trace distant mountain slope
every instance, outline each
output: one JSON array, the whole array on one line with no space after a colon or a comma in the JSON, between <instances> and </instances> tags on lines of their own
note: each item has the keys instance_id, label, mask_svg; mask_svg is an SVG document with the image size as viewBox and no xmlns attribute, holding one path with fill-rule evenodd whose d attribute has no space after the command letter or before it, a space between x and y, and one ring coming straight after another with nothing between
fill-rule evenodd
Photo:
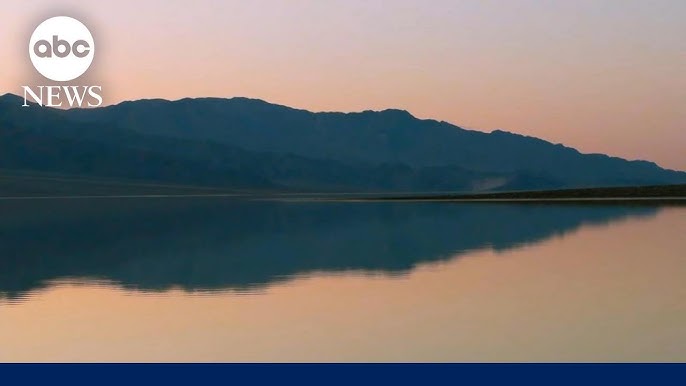
<instances>
[{"instance_id":1,"label":"distant mountain slope","mask_svg":"<svg viewBox=\"0 0 686 386\"><path fill-rule=\"evenodd\" d=\"M218 141L251 150L295 154L312 158L331 159L343 162L400 163L414 167L433 166L458 166L465 169L501 173L525 172L529 174L560 181L566 185L617 185L678 182L686 179L685 174L662 169L653 163L644 161L630 161L599 154L581 154L577 150L538 139L500 131L489 133L466 130L448 123L431 120L420 120L402 110L368 111L357 113L313 113L272 104L259 100L240 98L227 99L203 98L173 101L157 100L141 100L98 109L68 111L69 116L88 121L112 124L145 133Z\"/></svg>"},{"instance_id":2,"label":"distant mountain slope","mask_svg":"<svg viewBox=\"0 0 686 386\"><path fill-rule=\"evenodd\" d=\"M0 168L74 174L88 177L100 176L240 189L291 191L427 191L472 190L491 180L509 180L517 174L477 173L454 166L441 167L412 168L401 164L348 164L333 160L314 159L290 154L248 151L238 147L207 140L192 140L169 136L144 134L125 128L99 122L85 122L72 119L63 111L35 107L21 108L15 96L0 97ZM37 188L26 180L14 179L0 186L0 194L35 193ZM56 193L67 191L77 194L77 187L51 184ZM38 191L46 195L47 186L43 184Z\"/></svg>"},{"instance_id":3,"label":"distant mountain slope","mask_svg":"<svg viewBox=\"0 0 686 386\"><path fill-rule=\"evenodd\" d=\"M77 176L66 174L16 170L0 170L0 200L10 197L35 198L47 197L122 196L131 196L152 195L159 196L182 195L227 195L235 196L239 191L208 187L202 187L187 185L178 185L154 183L147 183L135 180Z\"/></svg>"},{"instance_id":4,"label":"distant mountain slope","mask_svg":"<svg viewBox=\"0 0 686 386\"><path fill-rule=\"evenodd\" d=\"M686 173L665 170L650 162L624 160L603 155L584 155L575 150L533 138L497 131L490 134L462 129L444 122L416 119L407 112L396 110L355 113L313 113L245 98L222 99L206 98L174 101L144 100L95 109L56 110L34 106L21 108L22 98L9 94L0 97L0 168L29 169L90 175L251 189L326 191L458 191L512 189L547 189L565 187L686 183Z\"/></svg>"}]
</instances>

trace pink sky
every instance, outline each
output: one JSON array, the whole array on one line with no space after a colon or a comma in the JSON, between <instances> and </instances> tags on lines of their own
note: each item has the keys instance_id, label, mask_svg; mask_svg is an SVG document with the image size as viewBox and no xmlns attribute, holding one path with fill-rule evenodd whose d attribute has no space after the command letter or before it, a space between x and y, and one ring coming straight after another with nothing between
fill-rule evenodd
<instances>
[{"instance_id":1,"label":"pink sky","mask_svg":"<svg viewBox=\"0 0 686 386\"><path fill-rule=\"evenodd\" d=\"M50 16L65 15L78 18L92 30L98 51L89 74L75 83L102 84L105 103L112 104L125 100L158 97L170 99L204 96L245 96L316 111L354 111L392 107L406 109L418 117L444 120L464 127L486 131L499 128L573 146L584 152L600 152L632 159L650 159L665 167L686 170L686 1L664 1L542 1L526 0L498 1L319 0L249 1L103 1L95 2L39 0L4 4L0 40L0 92L21 93L21 85L45 83L30 65L27 52L28 38L37 24Z\"/></svg>"}]
</instances>

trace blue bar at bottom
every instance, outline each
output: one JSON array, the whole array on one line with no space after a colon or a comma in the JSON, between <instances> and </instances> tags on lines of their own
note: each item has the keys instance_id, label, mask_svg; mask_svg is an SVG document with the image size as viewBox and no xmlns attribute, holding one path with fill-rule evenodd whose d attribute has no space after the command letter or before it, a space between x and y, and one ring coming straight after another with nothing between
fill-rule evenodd
<instances>
[{"instance_id":1,"label":"blue bar at bottom","mask_svg":"<svg viewBox=\"0 0 686 386\"><path fill-rule=\"evenodd\" d=\"M147 384L151 385L184 384L198 385L211 384L228 385L285 383L302 385L306 384L321 385L344 384L348 385L369 384L385 385L400 384L438 385L479 384L506 384L577 385L600 384L607 385L630 384L660 385L665 384L686 385L686 364L680 364L5 364L0 366L0 373L6 385L43 384L97 385L112 384Z\"/></svg>"}]
</instances>

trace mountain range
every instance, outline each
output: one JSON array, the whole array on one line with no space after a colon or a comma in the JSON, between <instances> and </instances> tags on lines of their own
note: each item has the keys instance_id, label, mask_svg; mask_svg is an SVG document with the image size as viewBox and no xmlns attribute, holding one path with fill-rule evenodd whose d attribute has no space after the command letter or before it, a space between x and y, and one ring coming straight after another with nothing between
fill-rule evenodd
<instances>
[{"instance_id":1,"label":"mountain range","mask_svg":"<svg viewBox=\"0 0 686 386\"><path fill-rule=\"evenodd\" d=\"M365 111L357 113L312 112L245 98L204 98L170 101L157 99L126 102L102 108L61 110L37 106L21 107L24 99L10 93L0 97L0 169L114 178L237 189L280 191L360 191L459 191L526 190L579 187L671 184L686 183L686 173L661 168L652 162L627 160L600 154L583 154L572 148L538 139L498 130L488 133L464 129L446 122L419 119L402 110Z\"/></svg>"}]
</instances>

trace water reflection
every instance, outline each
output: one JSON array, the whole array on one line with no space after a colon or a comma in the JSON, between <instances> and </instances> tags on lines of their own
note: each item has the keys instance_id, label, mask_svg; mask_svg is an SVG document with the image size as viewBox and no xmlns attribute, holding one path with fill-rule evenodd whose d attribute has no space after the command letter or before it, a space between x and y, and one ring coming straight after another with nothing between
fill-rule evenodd
<instances>
[{"instance_id":1,"label":"water reflection","mask_svg":"<svg viewBox=\"0 0 686 386\"><path fill-rule=\"evenodd\" d=\"M142 291L158 291L176 288L192 291L227 290L252 292L272 283L315 272L341 272L353 270L373 273L402 274L421 264L446 260L473 250L491 248L498 251L538 242L573 231L587 224L604 224L630 217L654 216L659 209L652 207L602 206L408 203L296 203L266 201L241 201L221 199L121 199L111 200L21 201L0 203L0 292L3 297L19 301L28 293L54 281L72 278L99 280Z\"/></svg>"}]
</instances>

